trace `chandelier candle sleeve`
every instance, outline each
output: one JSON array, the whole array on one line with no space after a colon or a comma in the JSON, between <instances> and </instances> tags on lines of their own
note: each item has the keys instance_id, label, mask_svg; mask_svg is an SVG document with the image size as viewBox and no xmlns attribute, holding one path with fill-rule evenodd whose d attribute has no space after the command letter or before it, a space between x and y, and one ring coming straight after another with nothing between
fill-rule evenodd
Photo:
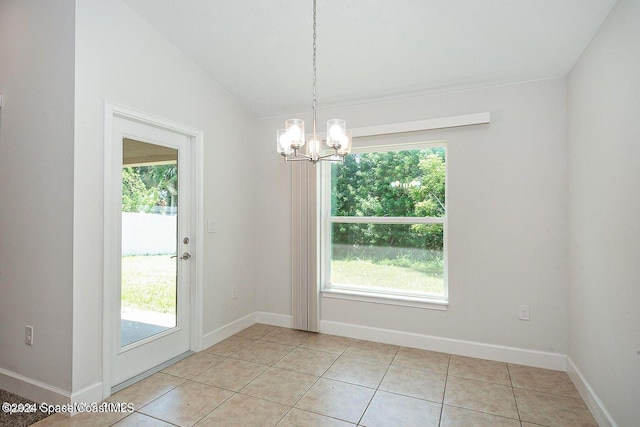
<instances>
[{"instance_id":1,"label":"chandelier candle sleeve","mask_svg":"<svg viewBox=\"0 0 640 427\"><path fill-rule=\"evenodd\" d=\"M337 150L337 155L341 157L343 157L347 155L351 152L352 140L352 132L350 131L346 131L343 141L344 141Z\"/></svg>"},{"instance_id":2,"label":"chandelier candle sleeve","mask_svg":"<svg viewBox=\"0 0 640 427\"><path fill-rule=\"evenodd\" d=\"M293 149L291 148L291 144L290 140L287 135L285 129L277 129L277 152L282 155L285 156L293 154Z\"/></svg>"}]
</instances>

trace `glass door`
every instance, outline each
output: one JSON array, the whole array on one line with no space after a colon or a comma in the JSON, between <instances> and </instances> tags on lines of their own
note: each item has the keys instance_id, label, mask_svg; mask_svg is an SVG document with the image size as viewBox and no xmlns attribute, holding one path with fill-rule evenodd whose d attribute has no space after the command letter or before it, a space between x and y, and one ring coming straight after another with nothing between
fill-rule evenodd
<instances>
[{"instance_id":1,"label":"glass door","mask_svg":"<svg viewBox=\"0 0 640 427\"><path fill-rule=\"evenodd\" d=\"M123 144L122 189L122 244L120 310L121 321L120 346L124 347L176 327L178 263L177 254L178 194L178 150L124 138Z\"/></svg>"},{"instance_id":2,"label":"glass door","mask_svg":"<svg viewBox=\"0 0 640 427\"><path fill-rule=\"evenodd\" d=\"M109 293L112 343L111 347L110 386L115 387L189 350L189 307L191 259L190 248L191 199L190 194L190 138L183 134L138 121L114 117L113 147L115 156L112 161L115 178L111 189L114 195L110 210L113 223L119 224L119 236L112 236L111 248L114 273Z\"/></svg>"}]
</instances>

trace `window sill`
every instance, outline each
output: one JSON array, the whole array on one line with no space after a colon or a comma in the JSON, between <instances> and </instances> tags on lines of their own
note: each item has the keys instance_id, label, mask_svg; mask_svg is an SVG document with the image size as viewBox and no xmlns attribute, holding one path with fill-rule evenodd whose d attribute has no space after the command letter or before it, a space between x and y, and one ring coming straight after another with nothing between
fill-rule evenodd
<instances>
[{"instance_id":1,"label":"window sill","mask_svg":"<svg viewBox=\"0 0 640 427\"><path fill-rule=\"evenodd\" d=\"M447 310L448 304L448 299L427 298L385 294L370 292L361 292L353 290L337 289L322 289L321 293L323 297L379 304L393 305L417 308L443 311Z\"/></svg>"}]
</instances>

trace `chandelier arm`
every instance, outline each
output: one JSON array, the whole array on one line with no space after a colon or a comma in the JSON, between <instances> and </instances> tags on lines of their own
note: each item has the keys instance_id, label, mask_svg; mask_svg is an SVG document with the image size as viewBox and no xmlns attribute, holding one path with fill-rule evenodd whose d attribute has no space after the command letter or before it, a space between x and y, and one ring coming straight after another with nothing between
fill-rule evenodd
<instances>
[{"instance_id":1,"label":"chandelier arm","mask_svg":"<svg viewBox=\"0 0 640 427\"><path fill-rule=\"evenodd\" d=\"M343 161L341 160L345 157L336 153L332 153L323 156L319 156L318 159L321 160L327 159L331 159L331 161Z\"/></svg>"},{"instance_id":2,"label":"chandelier arm","mask_svg":"<svg viewBox=\"0 0 640 427\"><path fill-rule=\"evenodd\" d=\"M292 161L305 160L311 160L312 156L304 154L299 151L299 148L294 148L293 152L289 154L284 155L285 158Z\"/></svg>"},{"instance_id":3,"label":"chandelier arm","mask_svg":"<svg viewBox=\"0 0 640 427\"><path fill-rule=\"evenodd\" d=\"M304 161L309 161L315 164L321 161L344 162L344 156L335 153L331 153L323 156L316 157L303 154L298 154L293 156L287 155L288 156L283 156L285 163L289 162Z\"/></svg>"},{"instance_id":4,"label":"chandelier arm","mask_svg":"<svg viewBox=\"0 0 640 427\"><path fill-rule=\"evenodd\" d=\"M290 157L286 156L285 159L286 162L307 161L313 161L313 158L309 156Z\"/></svg>"}]
</instances>

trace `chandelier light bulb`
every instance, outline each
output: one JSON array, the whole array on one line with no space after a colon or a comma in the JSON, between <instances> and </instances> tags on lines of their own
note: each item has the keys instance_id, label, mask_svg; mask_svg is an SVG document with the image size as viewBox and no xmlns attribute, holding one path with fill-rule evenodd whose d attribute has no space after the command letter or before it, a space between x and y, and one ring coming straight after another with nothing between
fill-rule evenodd
<instances>
[{"instance_id":1,"label":"chandelier light bulb","mask_svg":"<svg viewBox=\"0 0 640 427\"><path fill-rule=\"evenodd\" d=\"M320 154L321 141L317 138L313 139L313 138L308 142L307 149L307 154L310 156L319 156Z\"/></svg>"},{"instance_id":2,"label":"chandelier light bulb","mask_svg":"<svg viewBox=\"0 0 640 427\"><path fill-rule=\"evenodd\" d=\"M332 119L327 122L327 145L332 148L337 149L341 148L346 142L346 124L344 120L338 119Z\"/></svg>"},{"instance_id":3,"label":"chandelier light bulb","mask_svg":"<svg viewBox=\"0 0 640 427\"><path fill-rule=\"evenodd\" d=\"M329 132L332 139L339 139L342 135L342 129L337 125L333 125L330 129L330 131Z\"/></svg>"},{"instance_id":4,"label":"chandelier light bulb","mask_svg":"<svg viewBox=\"0 0 640 427\"><path fill-rule=\"evenodd\" d=\"M295 125L291 127L290 127L287 133L290 138L294 140L299 139L301 132L299 127Z\"/></svg>"},{"instance_id":5,"label":"chandelier light bulb","mask_svg":"<svg viewBox=\"0 0 640 427\"><path fill-rule=\"evenodd\" d=\"M285 122L286 135L290 142L290 147L295 149L300 147L304 145L304 121L300 119L290 119Z\"/></svg>"},{"instance_id":6,"label":"chandelier light bulb","mask_svg":"<svg viewBox=\"0 0 640 427\"><path fill-rule=\"evenodd\" d=\"M285 129L278 129L277 132L277 152L282 155L285 156L289 155L293 153L293 149L291 147L291 140L288 136Z\"/></svg>"}]
</instances>

